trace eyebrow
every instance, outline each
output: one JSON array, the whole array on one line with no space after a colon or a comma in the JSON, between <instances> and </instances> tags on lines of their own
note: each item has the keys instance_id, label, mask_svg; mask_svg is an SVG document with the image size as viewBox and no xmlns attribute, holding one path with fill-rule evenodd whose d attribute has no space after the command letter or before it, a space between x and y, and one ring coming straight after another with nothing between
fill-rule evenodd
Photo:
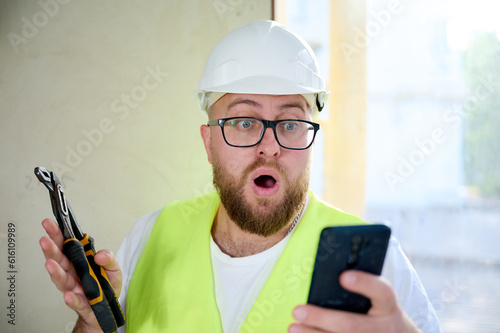
<instances>
[{"instance_id":1,"label":"eyebrow","mask_svg":"<svg viewBox=\"0 0 500 333\"><path fill-rule=\"evenodd\" d=\"M230 109L240 104L244 104L257 108L262 108L262 105L258 103L255 101L248 99L238 98L229 104L226 112L227 114L230 110Z\"/></svg>"},{"instance_id":2,"label":"eyebrow","mask_svg":"<svg viewBox=\"0 0 500 333\"><path fill-rule=\"evenodd\" d=\"M288 103L280 106L280 110L283 111L292 108L299 108L305 115L306 111L304 109L302 104L298 103Z\"/></svg>"},{"instance_id":3,"label":"eyebrow","mask_svg":"<svg viewBox=\"0 0 500 333\"><path fill-rule=\"evenodd\" d=\"M251 106L257 108L262 108L262 105L253 100L247 99L239 98L229 104L226 113L230 111L230 109L240 104L243 104ZM294 102L290 103L284 104L279 107L279 110L283 112L284 111L291 108L299 108L305 115L306 111L304 109L303 105L300 103L292 103Z\"/></svg>"}]
</instances>

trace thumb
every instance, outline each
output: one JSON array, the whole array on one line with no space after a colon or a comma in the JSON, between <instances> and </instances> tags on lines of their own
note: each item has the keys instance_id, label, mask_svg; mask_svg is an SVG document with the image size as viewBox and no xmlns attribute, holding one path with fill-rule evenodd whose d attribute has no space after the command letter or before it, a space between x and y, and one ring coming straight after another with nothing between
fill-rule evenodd
<instances>
[{"instance_id":1,"label":"thumb","mask_svg":"<svg viewBox=\"0 0 500 333\"><path fill-rule=\"evenodd\" d=\"M94 259L96 263L100 266L105 267L103 268L107 271L120 271L119 265L112 251L105 249L104 249L97 252Z\"/></svg>"},{"instance_id":2,"label":"thumb","mask_svg":"<svg viewBox=\"0 0 500 333\"><path fill-rule=\"evenodd\" d=\"M360 271L349 270L341 274L340 279L341 285L346 289L365 296L370 299L372 306L368 313L372 315L386 315L391 313L397 309L398 305L395 293L390 284L387 280L380 276Z\"/></svg>"},{"instance_id":3,"label":"thumb","mask_svg":"<svg viewBox=\"0 0 500 333\"><path fill-rule=\"evenodd\" d=\"M97 252L94 258L96 264L103 267L110 282L114 290L117 297L119 297L122 285L122 274L118 262L115 257L112 251L104 249Z\"/></svg>"}]
</instances>

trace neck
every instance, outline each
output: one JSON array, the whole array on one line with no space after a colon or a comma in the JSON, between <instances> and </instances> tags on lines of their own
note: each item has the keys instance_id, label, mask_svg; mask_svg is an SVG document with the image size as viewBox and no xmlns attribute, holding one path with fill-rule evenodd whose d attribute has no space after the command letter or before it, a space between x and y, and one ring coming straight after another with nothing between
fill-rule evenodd
<instances>
[{"instance_id":1,"label":"neck","mask_svg":"<svg viewBox=\"0 0 500 333\"><path fill-rule=\"evenodd\" d=\"M222 252L232 257L241 257L253 255L264 251L270 248L282 240L291 230L294 225L294 221L296 217L301 211L300 209L283 229L276 233L267 237L250 233L241 229L235 222L231 220L221 203L212 228L212 236L215 242L219 247Z\"/></svg>"}]
</instances>

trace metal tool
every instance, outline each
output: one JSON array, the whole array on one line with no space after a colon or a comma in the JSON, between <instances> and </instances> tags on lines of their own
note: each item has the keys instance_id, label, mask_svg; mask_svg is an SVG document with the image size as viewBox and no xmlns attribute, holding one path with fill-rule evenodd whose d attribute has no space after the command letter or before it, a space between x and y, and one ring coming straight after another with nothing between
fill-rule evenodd
<instances>
[{"instance_id":1,"label":"metal tool","mask_svg":"<svg viewBox=\"0 0 500 333\"><path fill-rule=\"evenodd\" d=\"M73 214L71 207L66 199L62 186L55 173L42 167L36 167L34 172L41 183L43 183L49 192L53 212L59 226L63 234L64 238L63 252L72 263L91 307L103 332L107 333L116 331L118 327L123 326L125 322L125 317L104 269L95 263L94 258L95 254L94 241L87 233L83 233Z\"/></svg>"}]
</instances>

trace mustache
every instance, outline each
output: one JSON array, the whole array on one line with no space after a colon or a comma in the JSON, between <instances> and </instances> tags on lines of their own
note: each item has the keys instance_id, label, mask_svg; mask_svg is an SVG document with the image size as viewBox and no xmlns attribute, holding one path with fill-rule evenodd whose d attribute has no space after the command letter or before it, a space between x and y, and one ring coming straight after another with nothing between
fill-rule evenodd
<instances>
[{"instance_id":1,"label":"mustache","mask_svg":"<svg viewBox=\"0 0 500 333\"><path fill-rule=\"evenodd\" d=\"M258 168L262 166L270 167L276 169L285 180L287 179L287 170L275 160L267 160L260 158L245 168L243 172L243 176L242 179L247 179L250 174Z\"/></svg>"}]
</instances>

